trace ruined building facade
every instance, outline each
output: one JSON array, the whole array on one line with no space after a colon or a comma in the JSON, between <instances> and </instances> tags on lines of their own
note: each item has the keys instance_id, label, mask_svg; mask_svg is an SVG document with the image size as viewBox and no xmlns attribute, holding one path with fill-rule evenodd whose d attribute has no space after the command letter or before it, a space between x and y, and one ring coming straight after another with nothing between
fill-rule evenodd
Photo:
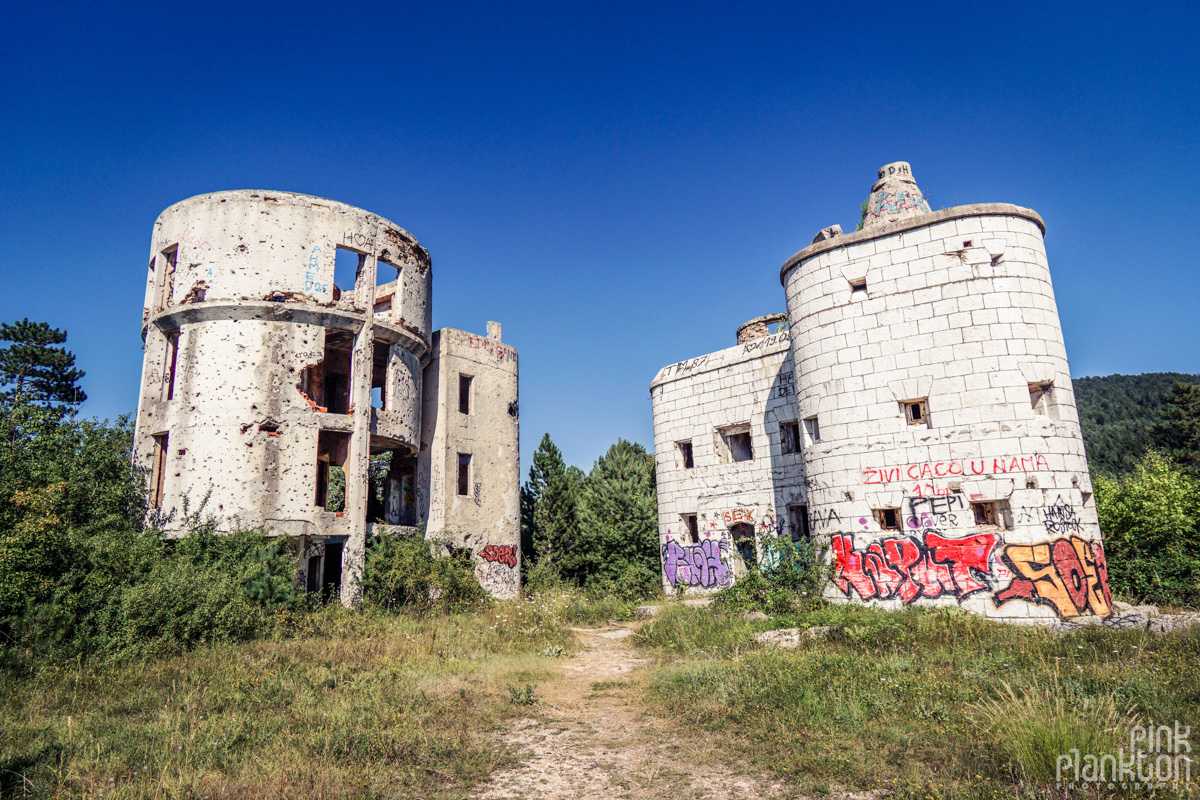
<instances>
[{"instance_id":1,"label":"ruined building facade","mask_svg":"<svg viewBox=\"0 0 1200 800\"><path fill-rule=\"evenodd\" d=\"M432 272L429 254L409 233L384 218L341 203L293 193L236 191L197 196L168 207L154 225L143 318L144 362L135 439L135 460L149 475L151 516L169 534L182 534L192 513L215 519L221 528L263 526L290 539L308 589L340 593L345 604L357 600L367 538L386 531L411 531L424 522L426 534L470 553L482 583L497 596L515 595L519 570L518 368L516 350L501 342L500 324L489 322L486 336L450 329L432 331Z\"/></svg>"},{"instance_id":2,"label":"ruined building facade","mask_svg":"<svg viewBox=\"0 0 1200 800\"><path fill-rule=\"evenodd\" d=\"M1044 222L1032 210L1008 204L978 204L931 211L904 161L881 168L868 202L862 230L844 235L838 226L825 229L781 267L787 317L756 319L739 329L737 346L663 368L651 383L664 587L708 592L730 584L762 553L765 536L808 538L823 546L833 572L825 594L833 601L961 606L988 617L1034 622L1086 614L1109 615L1111 602L1103 546L1044 245Z\"/></svg>"}]
</instances>

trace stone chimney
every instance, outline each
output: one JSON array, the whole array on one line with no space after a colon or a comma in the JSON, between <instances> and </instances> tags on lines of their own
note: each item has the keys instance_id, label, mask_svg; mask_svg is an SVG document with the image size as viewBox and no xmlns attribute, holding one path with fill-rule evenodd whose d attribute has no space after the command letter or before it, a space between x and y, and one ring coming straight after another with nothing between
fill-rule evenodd
<instances>
[{"instance_id":1,"label":"stone chimney","mask_svg":"<svg viewBox=\"0 0 1200 800\"><path fill-rule=\"evenodd\" d=\"M921 214L930 213L931 209L915 182L910 165L906 162L900 161L887 164L879 169L878 178L872 187L867 206L867 214L863 221L863 229L868 230L880 228L904 218Z\"/></svg>"}]
</instances>

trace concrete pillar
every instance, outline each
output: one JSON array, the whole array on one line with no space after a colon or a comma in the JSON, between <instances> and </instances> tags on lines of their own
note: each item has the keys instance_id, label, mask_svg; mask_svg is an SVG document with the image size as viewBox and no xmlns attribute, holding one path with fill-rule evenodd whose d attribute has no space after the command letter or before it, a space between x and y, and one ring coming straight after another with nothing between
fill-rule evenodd
<instances>
[{"instance_id":1,"label":"concrete pillar","mask_svg":"<svg viewBox=\"0 0 1200 800\"><path fill-rule=\"evenodd\" d=\"M346 466L346 492L345 515L349 522L349 533L343 552L341 598L342 606L351 607L362 598L361 576L365 558L366 533L369 492L370 427L372 407L371 400L374 346L373 320L369 312L354 342L350 398L353 426ZM367 257L356 283L356 296L362 297L365 292L373 290L377 265L375 257Z\"/></svg>"}]
</instances>

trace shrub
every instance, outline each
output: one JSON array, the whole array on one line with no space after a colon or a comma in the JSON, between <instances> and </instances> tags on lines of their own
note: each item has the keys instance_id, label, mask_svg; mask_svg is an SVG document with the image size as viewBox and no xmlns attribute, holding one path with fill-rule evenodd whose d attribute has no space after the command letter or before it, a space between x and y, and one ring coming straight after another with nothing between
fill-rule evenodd
<instances>
[{"instance_id":1,"label":"shrub","mask_svg":"<svg viewBox=\"0 0 1200 800\"><path fill-rule=\"evenodd\" d=\"M1097 475L1094 479L1098 515L1105 538L1105 549L1111 588L1118 595L1150 602L1194 607L1200 604L1200 480L1160 453L1151 450L1138 462L1133 473L1114 481Z\"/></svg>"},{"instance_id":2,"label":"shrub","mask_svg":"<svg viewBox=\"0 0 1200 800\"><path fill-rule=\"evenodd\" d=\"M375 538L369 544L361 582L365 600L391 612L404 608L420 611L437 609L445 612L465 610L485 600L487 596L475 576L473 564L466 555L435 556L431 548L438 545L418 535L388 535Z\"/></svg>"},{"instance_id":3,"label":"shrub","mask_svg":"<svg viewBox=\"0 0 1200 800\"><path fill-rule=\"evenodd\" d=\"M718 591L713 598L714 607L730 611L758 610L778 615L788 613L819 602L828 571L823 560L823 550L816 544L806 540L796 542L784 537L771 537L762 542L763 554L761 567L754 567L730 586Z\"/></svg>"}]
</instances>

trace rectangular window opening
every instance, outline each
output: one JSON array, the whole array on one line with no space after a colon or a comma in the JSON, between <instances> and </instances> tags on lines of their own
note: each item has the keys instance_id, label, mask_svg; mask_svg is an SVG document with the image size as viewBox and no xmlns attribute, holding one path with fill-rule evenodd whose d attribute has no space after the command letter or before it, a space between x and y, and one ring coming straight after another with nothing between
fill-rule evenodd
<instances>
[{"instance_id":1,"label":"rectangular window opening","mask_svg":"<svg viewBox=\"0 0 1200 800\"><path fill-rule=\"evenodd\" d=\"M308 391L316 406L316 410L336 414L349 414L349 401L351 386L351 369L354 338L352 334L346 331L325 329L324 359L310 371L306 370L305 381L308 386Z\"/></svg>"},{"instance_id":2,"label":"rectangular window opening","mask_svg":"<svg viewBox=\"0 0 1200 800\"><path fill-rule=\"evenodd\" d=\"M896 508L885 508L876 510L876 515L882 529L887 530L900 530L900 509Z\"/></svg>"},{"instance_id":3,"label":"rectangular window opening","mask_svg":"<svg viewBox=\"0 0 1200 800\"><path fill-rule=\"evenodd\" d=\"M684 514L682 517L685 529L687 533L689 541L694 544L699 542L698 523L697 514Z\"/></svg>"},{"instance_id":4,"label":"rectangular window opening","mask_svg":"<svg viewBox=\"0 0 1200 800\"><path fill-rule=\"evenodd\" d=\"M902 402L902 404L906 421L909 426L916 426L929 427L928 415L927 398L921 398Z\"/></svg>"},{"instance_id":5,"label":"rectangular window opening","mask_svg":"<svg viewBox=\"0 0 1200 800\"><path fill-rule=\"evenodd\" d=\"M851 292L851 300L866 298L868 296L867 287L867 283L865 278L856 279L850 280Z\"/></svg>"},{"instance_id":6,"label":"rectangular window opening","mask_svg":"<svg viewBox=\"0 0 1200 800\"><path fill-rule=\"evenodd\" d=\"M811 539L811 534L809 517L807 504L788 505L788 522L792 541L798 541Z\"/></svg>"},{"instance_id":7,"label":"rectangular window opening","mask_svg":"<svg viewBox=\"0 0 1200 800\"><path fill-rule=\"evenodd\" d=\"M976 526L999 526L1001 517L998 512L997 503L993 502L971 502L971 508Z\"/></svg>"},{"instance_id":8,"label":"rectangular window opening","mask_svg":"<svg viewBox=\"0 0 1200 800\"><path fill-rule=\"evenodd\" d=\"M399 287L399 279L401 275L401 268L379 258L376 267L376 286L384 286L394 283Z\"/></svg>"},{"instance_id":9,"label":"rectangular window opening","mask_svg":"<svg viewBox=\"0 0 1200 800\"><path fill-rule=\"evenodd\" d=\"M346 483L344 468L348 455L351 435L347 433L323 430L318 433L316 484L314 506L332 512L341 512L345 511Z\"/></svg>"},{"instance_id":10,"label":"rectangular window opening","mask_svg":"<svg viewBox=\"0 0 1200 800\"><path fill-rule=\"evenodd\" d=\"M1043 416L1050 416L1050 408L1052 400L1053 382L1049 383L1037 383L1029 384L1029 389L1031 405L1034 415Z\"/></svg>"},{"instance_id":11,"label":"rectangular window opening","mask_svg":"<svg viewBox=\"0 0 1200 800\"><path fill-rule=\"evenodd\" d=\"M801 448L801 441L800 426L798 421L789 421L780 424L781 447L781 451L783 455L799 453Z\"/></svg>"},{"instance_id":12,"label":"rectangular window opening","mask_svg":"<svg viewBox=\"0 0 1200 800\"><path fill-rule=\"evenodd\" d=\"M817 415L803 419L804 425L804 431L806 438L806 442L809 443L820 441L820 429Z\"/></svg>"},{"instance_id":13,"label":"rectangular window opening","mask_svg":"<svg viewBox=\"0 0 1200 800\"><path fill-rule=\"evenodd\" d=\"M166 397L167 400L172 400L174 392L179 338L180 334L179 331L173 331L167 335L168 341L167 359L168 361L168 383Z\"/></svg>"},{"instance_id":14,"label":"rectangular window opening","mask_svg":"<svg viewBox=\"0 0 1200 800\"><path fill-rule=\"evenodd\" d=\"M692 442L690 440L676 442L683 469L692 469L694 466Z\"/></svg>"},{"instance_id":15,"label":"rectangular window opening","mask_svg":"<svg viewBox=\"0 0 1200 800\"><path fill-rule=\"evenodd\" d=\"M743 424L719 429L717 433L717 443L722 455L722 460L726 463L736 463L749 461L753 459L753 447L749 424Z\"/></svg>"},{"instance_id":16,"label":"rectangular window opening","mask_svg":"<svg viewBox=\"0 0 1200 800\"><path fill-rule=\"evenodd\" d=\"M163 251L163 255L165 267L164 271L163 308L170 306L173 298L173 287L177 263L178 245L175 245Z\"/></svg>"},{"instance_id":17,"label":"rectangular window opening","mask_svg":"<svg viewBox=\"0 0 1200 800\"><path fill-rule=\"evenodd\" d=\"M417 521L416 486L415 482L417 458L409 456L403 456L393 451L389 469L383 482L383 495L384 517L387 524L400 525L415 525Z\"/></svg>"},{"instance_id":18,"label":"rectangular window opening","mask_svg":"<svg viewBox=\"0 0 1200 800\"><path fill-rule=\"evenodd\" d=\"M470 492L470 469L472 456L469 454L458 453L458 460L457 489L457 495L462 496L469 496Z\"/></svg>"},{"instance_id":19,"label":"rectangular window opening","mask_svg":"<svg viewBox=\"0 0 1200 800\"><path fill-rule=\"evenodd\" d=\"M468 416L471 412L471 389L473 381L473 377L469 375L459 374L459 384L458 388L459 402L459 412Z\"/></svg>"},{"instance_id":20,"label":"rectangular window opening","mask_svg":"<svg viewBox=\"0 0 1200 800\"><path fill-rule=\"evenodd\" d=\"M342 295L355 293L365 261L366 256L359 252L338 246L335 253L334 285L335 283L334 300L340 299Z\"/></svg>"},{"instance_id":21,"label":"rectangular window opening","mask_svg":"<svg viewBox=\"0 0 1200 800\"><path fill-rule=\"evenodd\" d=\"M390 354L390 345L376 341L373 348L372 381L371 403L372 407L381 410L387 409L387 387L388 361Z\"/></svg>"},{"instance_id":22,"label":"rectangular window opening","mask_svg":"<svg viewBox=\"0 0 1200 800\"><path fill-rule=\"evenodd\" d=\"M153 435L154 444L151 501L151 507L155 509L161 509L163 504L163 495L165 476L167 469L166 461L169 443L169 433Z\"/></svg>"}]
</instances>

